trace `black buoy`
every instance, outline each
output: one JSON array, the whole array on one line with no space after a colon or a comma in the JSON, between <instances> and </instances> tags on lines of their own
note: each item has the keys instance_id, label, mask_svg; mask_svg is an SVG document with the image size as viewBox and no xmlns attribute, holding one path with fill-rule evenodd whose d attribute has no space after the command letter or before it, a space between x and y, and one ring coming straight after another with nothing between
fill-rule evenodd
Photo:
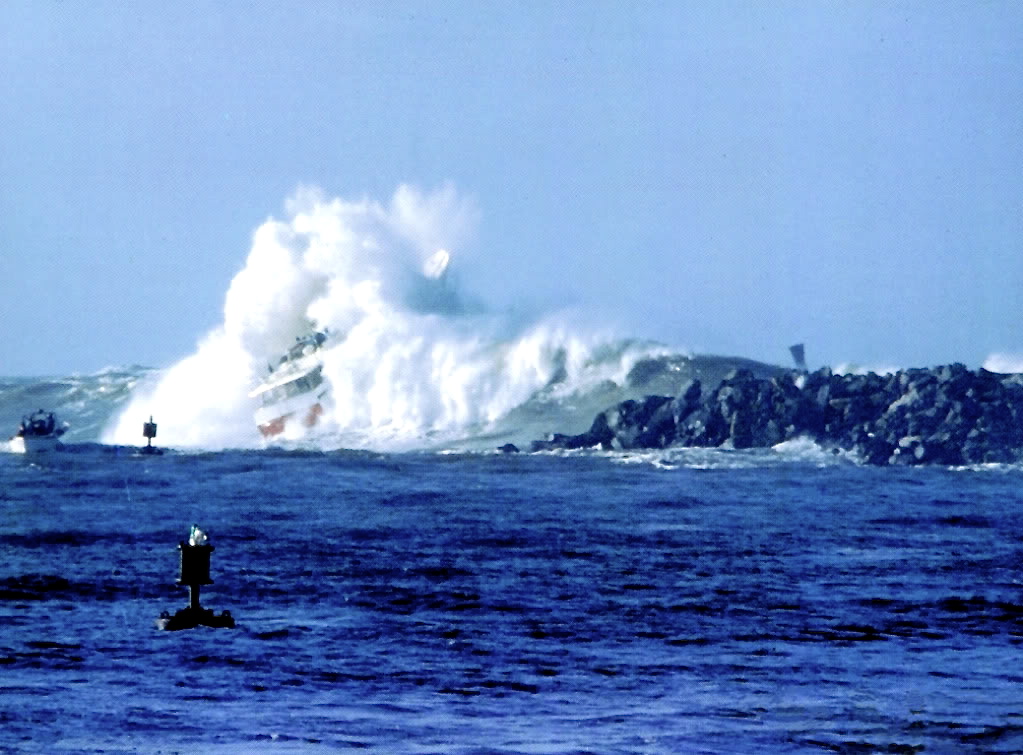
<instances>
[{"instance_id":1,"label":"black buoy","mask_svg":"<svg viewBox=\"0 0 1023 755\"><path fill-rule=\"evenodd\" d=\"M143 435L147 440L147 445L141 448L140 452L144 454L160 454L163 452L152 444L152 440L157 436L157 423L154 422L151 414L148 422L143 423Z\"/></svg>"},{"instance_id":2,"label":"black buoy","mask_svg":"<svg viewBox=\"0 0 1023 755\"><path fill-rule=\"evenodd\" d=\"M216 628L232 628L236 623L228 610L217 615L211 610L202 608L200 601L201 586L214 583L210 577L210 559L214 547L208 543L208 535L193 523L188 543L180 542L178 547L180 552L180 573L176 584L189 586L189 605L172 616L165 611L157 621L158 628L166 630L190 629L201 625Z\"/></svg>"}]
</instances>

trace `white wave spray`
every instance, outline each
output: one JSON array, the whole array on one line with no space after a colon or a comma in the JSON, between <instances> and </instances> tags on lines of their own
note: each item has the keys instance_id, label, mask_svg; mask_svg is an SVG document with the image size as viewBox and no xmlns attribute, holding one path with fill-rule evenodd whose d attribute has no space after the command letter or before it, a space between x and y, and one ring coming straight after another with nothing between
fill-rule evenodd
<instances>
[{"instance_id":1,"label":"white wave spray","mask_svg":"<svg viewBox=\"0 0 1023 755\"><path fill-rule=\"evenodd\" d=\"M1011 353L997 352L989 355L983 364L983 368L992 372L1007 374L1016 374L1023 373L1023 354L1017 353Z\"/></svg>"},{"instance_id":2,"label":"white wave spray","mask_svg":"<svg viewBox=\"0 0 1023 755\"><path fill-rule=\"evenodd\" d=\"M194 354L162 373L156 383L137 391L126 409L104 432L103 443L137 444L141 422L152 414L159 423L161 444L176 447L223 448L261 445L253 418L256 403L247 394L273 360L309 329L330 330L322 370L331 390L315 441L319 446L394 449L430 446L486 435L505 417L538 395L565 399L610 381L621 384L636 360L664 353L664 348L616 342L610 333L596 332L554 317L522 326L486 313L459 292L447 264L472 231L476 209L449 186L428 194L402 185L387 205L368 200L329 199L316 189L302 189L286 204L287 220L269 220L257 229L244 268L235 276L226 294L223 324L205 337Z\"/></svg>"}]
</instances>

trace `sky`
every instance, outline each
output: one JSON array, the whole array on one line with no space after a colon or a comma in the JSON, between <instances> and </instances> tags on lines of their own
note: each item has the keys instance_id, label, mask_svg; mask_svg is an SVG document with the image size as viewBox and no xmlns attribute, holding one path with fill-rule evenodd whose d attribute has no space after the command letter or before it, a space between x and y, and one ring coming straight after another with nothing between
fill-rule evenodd
<instances>
[{"instance_id":1,"label":"sky","mask_svg":"<svg viewBox=\"0 0 1023 755\"><path fill-rule=\"evenodd\" d=\"M788 363L788 345L805 341L810 366L849 364L911 367L960 362L977 368L991 355L1023 352L1023 2L514 2L132 2L6 0L0 11L0 375L82 375L115 365L171 366L223 320L225 295L263 221L281 215L300 187L317 186L329 197L387 201L403 183L431 191L450 186L477 209L473 234L451 257L459 282L495 311L537 312L569 307L630 334L690 350Z\"/></svg>"}]
</instances>

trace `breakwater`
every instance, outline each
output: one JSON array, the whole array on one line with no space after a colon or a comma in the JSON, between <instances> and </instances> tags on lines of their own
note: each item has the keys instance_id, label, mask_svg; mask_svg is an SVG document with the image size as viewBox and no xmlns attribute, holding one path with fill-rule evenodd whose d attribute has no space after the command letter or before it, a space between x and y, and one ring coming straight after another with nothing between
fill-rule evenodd
<instances>
[{"instance_id":1,"label":"breakwater","mask_svg":"<svg viewBox=\"0 0 1023 755\"><path fill-rule=\"evenodd\" d=\"M643 399L624 401L598 414L587 432L576 435L555 434L532 444L532 450L584 448L625 449L664 448L669 446L754 448L771 446L799 437L809 437L825 448L854 453L867 464L885 465L1011 463L1023 459L1023 375L1005 375L955 364L926 369L908 369L889 374L837 374L827 368L808 373L791 371L767 377L746 369L733 370L714 386L705 386L698 378L687 381L676 396L649 395Z\"/></svg>"}]
</instances>

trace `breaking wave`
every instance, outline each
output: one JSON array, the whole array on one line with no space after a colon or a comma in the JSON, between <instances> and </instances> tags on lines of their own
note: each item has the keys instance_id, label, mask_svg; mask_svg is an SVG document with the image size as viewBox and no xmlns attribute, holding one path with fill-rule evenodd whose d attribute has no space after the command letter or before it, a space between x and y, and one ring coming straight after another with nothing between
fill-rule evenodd
<instances>
[{"instance_id":1,"label":"breaking wave","mask_svg":"<svg viewBox=\"0 0 1023 755\"><path fill-rule=\"evenodd\" d=\"M286 205L286 218L268 220L255 231L247 260L226 292L223 323L204 337L192 356L142 382L100 436L103 443L136 444L141 422L151 414L158 420L160 441L167 446L211 448L260 446L253 415L257 405L248 393L266 374L267 366L310 329L329 332L323 355L323 374L330 389L315 437L290 439L299 444L388 450L521 441L551 431L582 430L596 412L623 396L636 363L660 360L658 370L669 374L677 354L659 345L628 341L563 314L527 322L489 313L473 298L460 291L453 268L475 222L475 207L448 187L428 194L402 185L388 204L327 198L316 189L301 189Z\"/></svg>"},{"instance_id":2,"label":"breaking wave","mask_svg":"<svg viewBox=\"0 0 1023 755\"><path fill-rule=\"evenodd\" d=\"M329 198L315 188L300 189L285 205L284 219L271 218L256 229L245 264L231 282L225 296L223 322L199 341L195 353L167 369L109 368L93 375L46 379L0 379L0 422L13 431L22 414L41 407L57 411L72 424L66 441L139 445L142 423L152 415L159 424L159 445L200 449L250 448L264 445L253 417L258 406L249 393L267 376L267 366L312 329L329 333L322 351L323 376L329 389L315 434L288 438L284 445L328 449L343 447L382 450L491 448L506 443L525 444L554 432L577 434L586 430L597 413L622 400L650 395L674 395L688 377L715 386L731 368L743 367L769 377L781 368L736 358L690 355L662 345L625 339L578 316L558 313L528 321L492 312L458 285L458 266L475 224L476 208L448 186L428 194L403 185L387 203ZM1020 355L993 354L983 366L997 372L1019 372L1023 366ZM838 372L859 372L867 369L844 364Z\"/></svg>"}]
</instances>

